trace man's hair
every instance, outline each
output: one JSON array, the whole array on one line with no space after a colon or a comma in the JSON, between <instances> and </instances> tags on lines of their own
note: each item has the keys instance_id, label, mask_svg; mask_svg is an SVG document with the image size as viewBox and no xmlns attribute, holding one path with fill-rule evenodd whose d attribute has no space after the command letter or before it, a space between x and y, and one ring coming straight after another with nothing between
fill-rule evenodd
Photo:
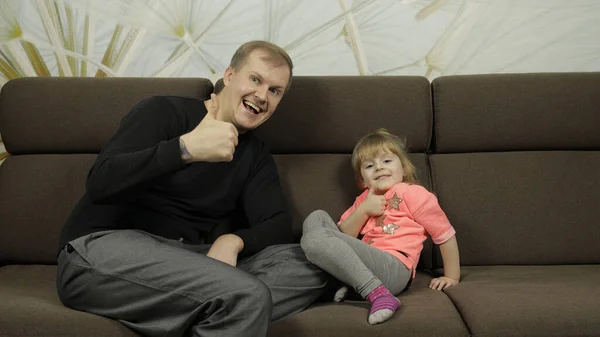
<instances>
[{"instance_id":1,"label":"man's hair","mask_svg":"<svg viewBox=\"0 0 600 337\"><path fill-rule=\"evenodd\" d=\"M390 133L386 129L382 128L362 137L356 144L352 154L352 163L355 173L355 177L359 188L364 188L364 182L361 173L361 166L365 161L373 159L379 152L390 152L398 156L402 165L404 173L404 182L414 184L418 184L415 166L410 160L407 153L405 141L399 137Z\"/></svg>"},{"instance_id":2,"label":"man's hair","mask_svg":"<svg viewBox=\"0 0 600 337\"><path fill-rule=\"evenodd\" d=\"M255 50L261 50L267 53L265 60L275 66L280 66L287 65L290 72L290 76L286 88L286 92L290 88L292 80L293 68L293 63L290 57L284 49L268 41L254 40L243 44L237 49L232 58L229 66L236 70L240 69L243 66L251 52Z\"/></svg>"}]
</instances>

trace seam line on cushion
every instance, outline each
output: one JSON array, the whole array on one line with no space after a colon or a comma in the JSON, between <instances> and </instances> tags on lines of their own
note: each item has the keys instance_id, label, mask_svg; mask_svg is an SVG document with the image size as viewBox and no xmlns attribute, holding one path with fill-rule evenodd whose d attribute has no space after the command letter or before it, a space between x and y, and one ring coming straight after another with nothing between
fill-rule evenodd
<instances>
[{"instance_id":1,"label":"seam line on cushion","mask_svg":"<svg viewBox=\"0 0 600 337\"><path fill-rule=\"evenodd\" d=\"M434 128L435 132L433 136L432 136L434 144L434 152L439 152L440 126L439 114L438 113L440 109L440 96L439 92L441 91L441 87L439 83L441 81L437 81L432 84L433 97L434 101L433 107L434 123Z\"/></svg>"},{"instance_id":2,"label":"seam line on cushion","mask_svg":"<svg viewBox=\"0 0 600 337\"><path fill-rule=\"evenodd\" d=\"M470 336L474 336L472 332L472 330L466 321L462 313L459 309L456 304L449 295L444 292L444 294L450 301L456 310L456 311L459 315L466 329Z\"/></svg>"}]
</instances>

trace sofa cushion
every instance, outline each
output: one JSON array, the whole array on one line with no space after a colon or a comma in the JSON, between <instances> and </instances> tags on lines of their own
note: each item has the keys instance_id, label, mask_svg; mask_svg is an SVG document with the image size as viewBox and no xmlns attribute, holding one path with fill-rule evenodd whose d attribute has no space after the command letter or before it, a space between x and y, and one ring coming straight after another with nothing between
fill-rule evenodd
<instances>
[{"instance_id":1,"label":"sofa cushion","mask_svg":"<svg viewBox=\"0 0 600 337\"><path fill-rule=\"evenodd\" d=\"M464 267L462 283L445 291L456 306L473 336L491 337L516 336L548 337L557 336L598 336L600 329L600 306L597 301L600 297L600 265L565 265L561 266L512 266Z\"/></svg>"},{"instance_id":2,"label":"sofa cushion","mask_svg":"<svg viewBox=\"0 0 600 337\"><path fill-rule=\"evenodd\" d=\"M29 336L86 336L95 337L138 336L116 321L98 316L73 310L63 306L58 297L55 284L56 266L35 266L13 265L0 268L0 313L0 336L6 337Z\"/></svg>"},{"instance_id":3,"label":"sofa cushion","mask_svg":"<svg viewBox=\"0 0 600 337\"><path fill-rule=\"evenodd\" d=\"M0 262L24 263L55 264L60 231L72 208L83 194L86 176L96 156L92 154L73 154L49 155L24 155L10 156L0 167L0 213L2 217L0 221Z\"/></svg>"},{"instance_id":4,"label":"sofa cushion","mask_svg":"<svg viewBox=\"0 0 600 337\"><path fill-rule=\"evenodd\" d=\"M213 89L211 81L204 79L160 78L92 78L41 77L37 78L22 78L10 81L3 86L0 95L0 129L7 151L13 155L28 153L98 153L118 127L120 120L138 101L156 95L175 95L202 98L209 96Z\"/></svg>"},{"instance_id":5,"label":"sofa cushion","mask_svg":"<svg viewBox=\"0 0 600 337\"><path fill-rule=\"evenodd\" d=\"M600 133L598 129L600 122L600 97L599 93L600 73L543 73L541 74L512 74L474 75L439 77L432 82L434 99L435 131L435 148L438 153L521 150L581 150L600 149Z\"/></svg>"},{"instance_id":6,"label":"sofa cushion","mask_svg":"<svg viewBox=\"0 0 600 337\"><path fill-rule=\"evenodd\" d=\"M400 309L390 320L378 325L369 325L367 321L369 307L366 301L346 301L339 303L332 303L318 304L296 315L271 324L268 335L269 337L342 336L346 337L385 336L469 336L469 333L454 305L443 292L429 289L428 285L431 279L427 274L418 272L414 282L408 290L398 296L402 303Z\"/></svg>"},{"instance_id":7,"label":"sofa cushion","mask_svg":"<svg viewBox=\"0 0 600 337\"><path fill-rule=\"evenodd\" d=\"M423 77L378 77L344 76L322 77L298 76L293 79L292 88L283 98L273 117L255 132L271 147L274 153L288 154L307 153L351 153L356 141L366 133L383 127L394 133L406 138L411 152L424 152L429 148L433 121L429 80Z\"/></svg>"},{"instance_id":8,"label":"sofa cushion","mask_svg":"<svg viewBox=\"0 0 600 337\"><path fill-rule=\"evenodd\" d=\"M434 188L442 206L456 229L462 265L600 263L600 232L598 228L600 221L600 174L600 151L533 151L529 152L512 152L457 154L433 154L430 159Z\"/></svg>"},{"instance_id":9,"label":"sofa cushion","mask_svg":"<svg viewBox=\"0 0 600 337\"><path fill-rule=\"evenodd\" d=\"M469 336L468 332L452 302L441 292L428 289L429 276L419 272L415 281L409 290L399 296L402 302L400 310L388 322L374 326L367 324L368 304L363 301L349 301L338 304L330 303L320 303L299 314L274 323L270 327L268 335L272 337L279 336L388 336L392 334L400 334L404 336ZM84 330L86 336L137 336L133 332L115 321L98 316L77 311L64 307L57 296L55 288L56 266L33 266L13 265L0 268L0 313L0 336L81 336Z\"/></svg>"}]
</instances>

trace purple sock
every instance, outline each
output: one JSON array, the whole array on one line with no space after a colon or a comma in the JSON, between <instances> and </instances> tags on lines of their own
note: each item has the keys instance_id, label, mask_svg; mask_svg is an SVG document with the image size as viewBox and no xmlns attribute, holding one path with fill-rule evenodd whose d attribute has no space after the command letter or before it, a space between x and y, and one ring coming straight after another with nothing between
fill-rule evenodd
<instances>
[{"instance_id":1,"label":"purple sock","mask_svg":"<svg viewBox=\"0 0 600 337\"><path fill-rule=\"evenodd\" d=\"M377 288L367 295L366 299L371 303L371 307L369 315L369 324L375 324L380 323L390 318L393 314L400 306L400 301L383 285L377 286Z\"/></svg>"}]
</instances>

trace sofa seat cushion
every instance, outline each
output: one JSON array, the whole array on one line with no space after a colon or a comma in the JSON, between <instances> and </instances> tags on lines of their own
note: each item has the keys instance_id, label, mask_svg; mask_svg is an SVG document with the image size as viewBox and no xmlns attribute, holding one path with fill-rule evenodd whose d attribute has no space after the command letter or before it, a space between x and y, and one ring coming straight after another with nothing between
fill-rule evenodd
<instances>
[{"instance_id":1,"label":"sofa seat cushion","mask_svg":"<svg viewBox=\"0 0 600 337\"><path fill-rule=\"evenodd\" d=\"M455 304L473 336L598 336L600 329L600 286L600 265L550 265L548 266L492 266L462 267L462 282L457 286L447 290L447 294Z\"/></svg>"},{"instance_id":2,"label":"sofa seat cushion","mask_svg":"<svg viewBox=\"0 0 600 337\"><path fill-rule=\"evenodd\" d=\"M414 336L468 336L469 334L458 312L448 297L441 292L427 289L431 277L418 271L416 280L408 291L400 295L402 305L398 313L387 322L371 327L367 322L368 304L361 301L348 301L337 304L318 304L299 314L272 324L269 330L269 337L284 336L387 336L391 335ZM116 321L95 315L77 311L64 307L58 297L55 286L56 266L32 265L11 265L0 268L0 318L0 337L25 336L138 336Z\"/></svg>"},{"instance_id":3,"label":"sofa seat cushion","mask_svg":"<svg viewBox=\"0 0 600 337\"><path fill-rule=\"evenodd\" d=\"M63 306L58 297L56 289L56 266L36 265L8 265L0 268L0 320L0 336L4 337L23 336L101 336L105 337L124 336L138 336L118 322L102 317L73 310Z\"/></svg>"},{"instance_id":4,"label":"sofa seat cushion","mask_svg":"<svg viewBox=\"0 0 600 337\"><path fill-rule=\"evenodd\" d=\"M427 274L417 271L417 276L409 290L399 295L402 304L399 310L389 321L373 326L368 324L367 319L369 307L366 301L346 301L339 303L320 303L298 314L271 324L268 335L270 337L285 337L342 336L346 337L383 336L469 336L469 333L454 305L443 292L429 289L428 285L431 279Z\"/></svg>"}]
</instances>

